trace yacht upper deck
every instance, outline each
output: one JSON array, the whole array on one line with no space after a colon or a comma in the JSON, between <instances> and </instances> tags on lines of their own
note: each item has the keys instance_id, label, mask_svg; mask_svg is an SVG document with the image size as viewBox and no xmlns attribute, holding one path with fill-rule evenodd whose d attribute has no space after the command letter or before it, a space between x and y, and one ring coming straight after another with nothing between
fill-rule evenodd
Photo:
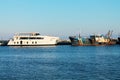
<instances>
[{"instance_id":1,"label":"yacht upper deck","mask_svg":"<svg viewBox=\"0 0 120 80\"><path fill-rule=\"evenodd\" d=\"M36 32L32 32L30 33L16 33L15 36L35 36L40 35L40 34Z\"/></svg>"}]
</instances>

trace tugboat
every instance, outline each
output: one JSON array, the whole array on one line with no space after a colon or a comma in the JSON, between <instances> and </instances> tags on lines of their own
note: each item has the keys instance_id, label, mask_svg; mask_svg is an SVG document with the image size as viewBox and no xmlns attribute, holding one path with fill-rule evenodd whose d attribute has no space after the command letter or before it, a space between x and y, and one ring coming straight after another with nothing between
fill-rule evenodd
<instances>
[{"instance_id":1,"label":"tugboat","mask_svg":"<svg viewBox=\"0 0 120 80\"><path fill-rule=\"evenodd\" d=\"M92 40L89 38L82 38L79 34L79 37L74 36L70 36L69 38L71 42L71 45L76 46L87 46L92 44Z\"/></svg>"},{"instance_id":2,"label":"tugboat","mask_svg":"<svg viewBox=\"0 0 120 80\"><path fill-rule=\"evenodd\" d=\"M71 40L71 44L75 46L94 46L107 45L111 45L116 44L116 41L115 40L110 38L111 34L112 36L112 31L109 31L105 36L103 35L91 35L90 38L82 38L79 34L79 37L74 36L70 36L69 39Z\"/></svg>"}]
</instances>

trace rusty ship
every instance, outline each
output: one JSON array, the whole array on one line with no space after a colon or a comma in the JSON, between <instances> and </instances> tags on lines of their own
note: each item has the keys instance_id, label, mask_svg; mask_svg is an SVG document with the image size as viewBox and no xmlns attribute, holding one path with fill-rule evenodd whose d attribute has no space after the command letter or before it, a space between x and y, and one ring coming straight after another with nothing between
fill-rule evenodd
<instances>
[{"instance_id":1,"label":"rusty ship","mask_svg":"<svg viewBox=\"0 0 120 80\"><path fill-rule=\"evenodd\" d=\"M95 34L90 36L89 38L84 38L79 35L78 37L74 36L70 36L69 38L71 42L72 45L77 46L94 46L107 45L111 45L116 44L116 40L115 40L111 38L112 32L113 31L108 31L108 32L105 36L103 35L95 35Z\"/></svg>"}]
</instances>

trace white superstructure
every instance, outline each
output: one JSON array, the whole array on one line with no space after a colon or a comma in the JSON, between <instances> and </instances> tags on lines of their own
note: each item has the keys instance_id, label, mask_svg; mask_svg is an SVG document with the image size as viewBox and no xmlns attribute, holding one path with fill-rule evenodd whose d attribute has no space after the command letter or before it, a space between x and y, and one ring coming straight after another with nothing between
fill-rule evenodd
<instances>
[{"instance_id":1,"label":"white superstructure","mask_svg":"<svg viewBox=\"0 0 120 80\"><path fill-rule=\"evenodd\" d=\"M105 43L109 42L109 39L104 37L105 36L100 35L96 35L95 39L97 43L98 42L101 43Z\"/></svg>"},{"instance_id":2,"label":"white superstructure","mask_svg":"<svg viewBox=\"0 0 120 80\"><path fill-rule=\"evenodd\" d=\"M106 36L100 35L93 35L92 34L91 39L94 39L96 41L94 42L103 43L107 43L111 40L110 39L105 37Z\"/></svg>"},{"instance_id":3,"label":"white superstructure","mask_svg":"<svg viewBox=\"0 0 120 80\"><path fill-rule=\"evenodd\" d=\"M59 37L45 36L43 36L38 33L20 33L16 34L13 38L14 39L10 39L8 43L9 46L40 46L49 45L53 45L57 44L57 42L59 39Z\"/></svg>"}]
</instances>

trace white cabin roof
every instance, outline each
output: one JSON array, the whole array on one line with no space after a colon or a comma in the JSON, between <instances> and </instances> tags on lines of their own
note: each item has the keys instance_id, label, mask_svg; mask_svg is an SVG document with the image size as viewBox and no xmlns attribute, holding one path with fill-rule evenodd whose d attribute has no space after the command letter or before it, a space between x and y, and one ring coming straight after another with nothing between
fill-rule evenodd
<instances>
[{"instance_id":1,"label":"white cabin roof","mask_svg":"<svg viewBox=\"0 0 120 80\"><path fill-rule=\"evenodd\" d=\"M29 33L17 33L14 35L19 36L34 36L41 35L37 32L31 32Z\"/></svg>"}]
</instances>

